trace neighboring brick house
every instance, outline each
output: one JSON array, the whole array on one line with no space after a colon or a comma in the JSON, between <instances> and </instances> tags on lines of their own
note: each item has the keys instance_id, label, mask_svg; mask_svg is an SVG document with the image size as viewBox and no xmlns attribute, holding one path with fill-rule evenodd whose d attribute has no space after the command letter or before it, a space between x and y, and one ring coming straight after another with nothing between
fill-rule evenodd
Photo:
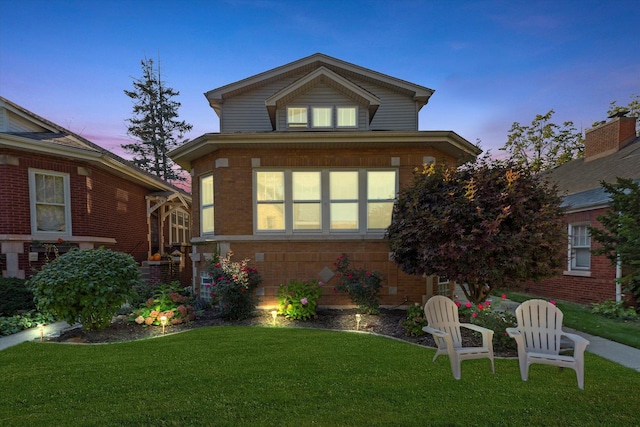
<instances>
[{"instance_id":1,"label":"neighboring brick house","mask_svg":"<svg viewBox=\"0 0 640 427\"><path fill-rule=\"evenodd\" d=\"M145 262L151 254L176 244L188 253L191 195L134 166L129 162L77 135L27 110L0 96L0 212L0 266L3 277L27 278L44 262L47 255L55 256L48 245L55 244L62 253L70 247L93 248L102 246L131 254L139 263ZM186 284L191 282L191 267L185 254L180 265L167 262L152 263L153 281L161 280L168 270Z\"/></svg>"},{"instance_id":2,"label":"neighboring brick house","mask_svg":"<svg viewBox=\"0 0 640 427\"><path fill-rule=\"evenodd\" d=\"M207 262L216 246L222 255L232 249L236 262L248 257L264 281L257 291L262 306L274 306L277 287L292 280L321 280L327 283L319 304L326 306L349 305L348 298L332 293L334 261L345 252L354 266L379 271L384 277L380 304L390 306L420 301L438 290L438 280L406 275L389 259L389 247L384 238L398 190L412 182L414 168L430 162L462 163L473 159L482 151L452 131L418 131L418 114L434 92L430 89L321 54L315 54L208 92L204 95L220 119L220 133L207 133L168 153L172 159L192 174L193 197L199 207L193 211L194 236L192 257L197 289L207 281Z\"/></svg>"},{"instance_id":3,"label":"neighboring brick house","mask_svg":"<svg viewBox=\"0 0 640 427\"><path fill-rule=\"evenodd\" d=\"M636 117L612 117L610 121L586 131L584 158L577 159L555 168L548 173L550 180L558 185L559 194L563 197L563 205L567 210L566 218L568 238L567 250L565 254L566 266L562 274L536 283L527 283L526 290L534 294L586 304L610 299L621 300L622 294L620 286L616 284L617 270L605 256L594 256L589 252L597 243L591 240L587 226L602 227L596 218L607 210L609 201L608 195L601 186L602 180L614 184L617 177L640 180L640 139L636 135Z\"/></svg>"}]
</instances>

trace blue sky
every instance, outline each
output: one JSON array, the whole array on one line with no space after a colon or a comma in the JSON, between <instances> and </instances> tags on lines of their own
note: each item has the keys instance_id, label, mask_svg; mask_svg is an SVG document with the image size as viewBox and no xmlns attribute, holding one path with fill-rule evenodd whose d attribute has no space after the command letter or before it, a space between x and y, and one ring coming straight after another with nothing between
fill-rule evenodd
<instances>
[{"instance_id":1,"label":"blue sky","mask_svg":"<svg viewBox=\"0 0 640 427\"><path fill-rule=\"evenodd\" d=\"M595 121L604 119L611 100L626 106L632 94L640 94L640 39L637 28L640 17L640 2L634 0L474 1L366 0L281 1L273 0L136 0L0 0L0 95L125 157L119 146L131 141L126 134L126 119L131 117L132 103L123 93L141 73L140 61L145 57L160 61L164 81L179 92L180 117L194 126L188 138L219 131L218 119L204 97L205 92L318 52L436 90L420 115L420 130L453 130L474 144L480 138L482 148L498 154L514 121L529 125L534 116L555 109L554 123L571 120L579 130L589 128Z\"/></svg>"}]
</instances>

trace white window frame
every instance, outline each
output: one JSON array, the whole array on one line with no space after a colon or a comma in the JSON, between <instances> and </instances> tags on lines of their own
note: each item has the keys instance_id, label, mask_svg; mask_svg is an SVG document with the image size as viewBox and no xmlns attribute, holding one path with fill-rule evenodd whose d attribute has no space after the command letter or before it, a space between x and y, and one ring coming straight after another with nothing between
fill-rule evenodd
<instances>
[{"instance_id":1,"label":"white window frame","mask_svg":"<svg viewBox=\"0 0 640 427\"><path fill-rule=\"evenodd\" d=\"M215 231L215 181L212 173L206 175L202 175L199 180L200 198L200 229L201 235L213 235ZM203 198L203 181L210 178L212 180L211 187L211 203L204 203ZM211 209L213 216L211 219L211 229L204 229L204 209Z\"/></svg>"},{"instance_id":2,"label":"white window frame","mask_svg":"<svg viewBox=\"0 0 640 427\"><path fill-rule=\"evenodd\" d=\"M29 176L29 187L31 226L32 235L51 236L71 236L72 232L70 186L70 177L68 173L63 173L49 170L31 169L28 170ZM60 203L53 203L37 202L36 175L41 175L54 177L63 179L63 200L64 214L65 220L64 231L56 231L38 230L37 217L37 204L47 204L60 206Z\"/></svg>"},{"instance_id":3,"label":"white window frame","mask_svg":"<svg viewBox=\"0 0 640 427\"><path fill-rule=\"evenodd\" d=\"M336 106L336 128L357 128L358 126L358 107L356 106ZM354 112L354 124L352 125L341 125L340 122L340 110L344 110L343 109L353 110Z\"/></svg>"},{"instance_id":4,"label":"white window frame","mask_svg":"<svg viewBox=\"0 0 640 427\"><path fill-rule=\"evenodd\" d=\"M289 106L286 108L287 122L287 128L309 128L309 107L305 106ZM304 110L304 121L296 121L292 120L293 117L290 110Z\"/></svg>"},{"instance_id":5,"label":"white window frame","mask_svg":"<svg viewBox=\"0 0 640 427\"><path fill-rule=\"evenodd\" d=\"M328 106L316 105L311 107L311 127L314 128L321 129L326 128L324 129L329 129L333 128L334 118L334 110L333 106ZM328 124L317 124L316 117L316 112L322 110L328 110L329 114L328 116L329 122Z\"/></svg>"},{"instance_id":6,"label":"white window frame","mask_svg":"<svg viewBox=\"0 0 640 427\"><path fill-rule=\"evenodd\" d=\"M399 173L395 168L365 169L356 168L346 169L333 168L321 169L282 169L260 168L253 171L253 199L254 221L254 233L262 235L268 234L281 235L328 235L335 236L351 234L360 235L383 233L386 229L369 229L367 224L369 200L367 198L367 173L371 171L389 171L395 173L395 193L397 197ZM321 215L322 228L318 230L295 230L293 224L292 173L296 171L321 172L321 204L322 208ZM329 191L330 187L329 182L330 172L339 171L357 171L358 175L358 229L331 229L330 218L331 201ZM278 172L284 174L284 195L284 229L275 230L258 228L258 209L257 190L257 179L259 172Z\"/></svg>"},{"instance_id":7,"label":"white window frame","mask_svg":"<svg viewBox=\"0 0 640 427\"><path fill-rule=\"evenodd\" d=\"M591 270L591 238L588 229L589 223L579 222L581 223L575 223L569 224L568 229L569 242L568 251L568 270L570 271L587 272ZM580 266L576 264L577 259L576 250L584 251L586 250L588 254L589 264L588 266ZM584 230L584 235L580 234L586 241L577 243L574 235L577 230Z\"/></svg>"},{"instance_id":8,"label":"white window frame","mask_svg":"<svg viewBox=\"0 0 640 427\"><path fill-rule=\"evenodd\" d=\"M181 209L175 209L170 214L170 245L178 244L183 245L189 242L191 238L191 229L190 224L191 219L188 213ZM184 239L179 241L174 240L174 234L177 236L183 235ZM178 217L182 216L182 225L179 224Z\"/></svg>"}]
</instances>

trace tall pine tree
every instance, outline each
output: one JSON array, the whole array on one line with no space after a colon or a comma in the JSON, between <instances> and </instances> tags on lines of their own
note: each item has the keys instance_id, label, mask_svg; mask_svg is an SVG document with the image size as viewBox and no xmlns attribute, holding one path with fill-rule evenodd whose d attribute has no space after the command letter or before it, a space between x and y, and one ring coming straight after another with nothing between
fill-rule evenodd
<instances>
[{"instance_id":1,"label":"tall pine tree","mask_svg":"<svg viewBox=\"0 0 640 427\"><path fill-rule=\"evenodd\" d=\"M138 140L134 143L122 145L122 148L134 156L132 160L135 165L167 181L182 181L186 180L174 163L166 154L181 143L185 133L192 129L192 125L178 119L178 109L182 104L172 99L180 93L165 85L161 78L160 66L154 67L153 59L146 59L141 61L142 69L142 78L133 80L133 90L124 90L125 94L133 100L133 117L127 120L128 124L127 134Z\"/></svg>"}]
</instances>

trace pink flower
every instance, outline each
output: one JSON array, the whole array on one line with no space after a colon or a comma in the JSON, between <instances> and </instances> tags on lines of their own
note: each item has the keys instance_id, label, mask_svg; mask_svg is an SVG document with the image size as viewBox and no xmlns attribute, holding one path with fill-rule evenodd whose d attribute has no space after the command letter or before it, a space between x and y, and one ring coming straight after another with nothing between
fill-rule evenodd
<instances>
[{"instance_id":1,"label":"pink flower","mask_svg":"<svg viewBox=\"0 0 640 427\"><path fill-rule=\"evenodd\" d=\"M485 307L481 304L478 304L478 308L479 310L483 310L484 308Z\"/></svg>"},{"instance_id":2,"label":"pink flower","mask_svg":"<svg viewBox=\"0 0 640 427\"><path fill-rule=\"evenodd\" d=\"M472 317L476 318L477 317L477 313L473 312L475 313L472 313Z\"/></svg>"},{"instance_id":3,"label":"pink flower","mask_svg":"<svg viewBox=\"0 0 640 427\"><path fill-rule=\"evenodd\" d=\"M507 299L506 293L505 295L504 292L501 296L501 297L503 300Z\"/></svg>"},{"instance_id":4,"label":"pink flower","mask_svg":"<svg viewBox=\"0 0 640 427\"><path fill-rule=\"evenodd\" d=\"M485 304L488 308L491 304L491 301L487 300L486 302L485 300Z\"/></svg>"},{"instance_id":5,"label":"pink flower","mask_svg":"<svg viewBox=\"0 0 640 427\"><path fill-rule=\"evenodd\" d=\"M303 298L299 301L303 304L301 305L306 305L308 303L308 299L307 298Z\"/></svg>"},{"instance_id":6,"label":"pink flower","mask_svg":"<svg viewBox=\"0 0 640 427\"><path fill-rule=\"evenodd\" d=\"M333 292L334 294L338 294L338 290L335 288L333 288Z\"/></svg>"},{"instance_id":7,"label":"pink flower","mask_svg":"<svg viewBox=\"0 0 640 427\"><path fill-rule=\"evenodd\" d=\"M550 300L549 303L553 305L557 305L556 304L555 300Z\"/></svg>"},{"instance_id":8,"label":"pink flower","mask_svg":"<svg viewBox=\"0 0 640 427\"><path fill-rule=\"evenodd\" d=\"M461 303L458 301L455 302L455 303L458 308L461 306Z\"/></svg>"},{"instance_id":9,"label":"pink flower","mask_svg":"<svg viewBox=\"0 0 640 427\"><path fill-rule=\"evenodd\" d=\"M467 302L465 306L467 308L471 308L472 306L473 305L469 302Z\"/></svg>"},{"instance_id":10,"label":"pink flower","mask_svg":"<svg viewBox=\"0 0 640 427\"><path fill-rule=\"evenodd\" d=\"M318 281L318 285L322 287L323 285L324 287L324 282L320 281L319 283Z\"/></svg>"}]
</instances>

